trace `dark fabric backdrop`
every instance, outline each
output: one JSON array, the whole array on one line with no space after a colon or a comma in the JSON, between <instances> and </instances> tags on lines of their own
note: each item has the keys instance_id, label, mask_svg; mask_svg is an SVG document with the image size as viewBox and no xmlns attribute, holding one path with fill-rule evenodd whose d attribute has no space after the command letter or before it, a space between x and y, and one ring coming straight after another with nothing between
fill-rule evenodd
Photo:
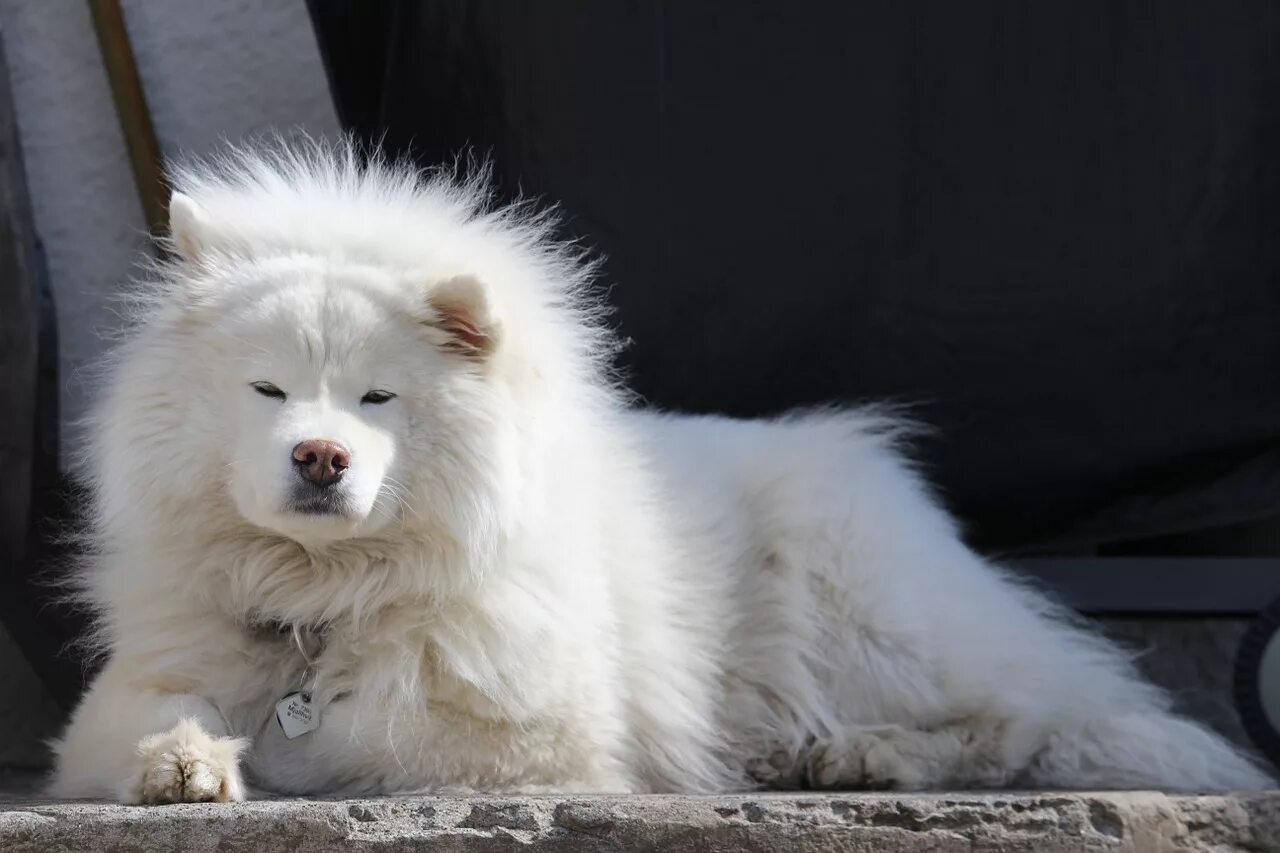
<instances>
[{"instance_id":1,"label":"dark fabric backdrop","mask_svg":"<svg viewBox=\"0 0 1280 853\"><path fill-rule=\"evenodd\" d=\"M387 2L315 0L310 4L341 118L356 134L432 165L470 146L494 157L501 189L563 202L569 229L609 256L605 269L634 387L654 405L755 416L822 401L888 398L919 403L915 413L938 430L919 452L979 547L1011 551L1129 538L1227 523L1280 511L1280 3L1194 0L1067 2L596 2L592 0Z\"/></svg>"}]
</instances>

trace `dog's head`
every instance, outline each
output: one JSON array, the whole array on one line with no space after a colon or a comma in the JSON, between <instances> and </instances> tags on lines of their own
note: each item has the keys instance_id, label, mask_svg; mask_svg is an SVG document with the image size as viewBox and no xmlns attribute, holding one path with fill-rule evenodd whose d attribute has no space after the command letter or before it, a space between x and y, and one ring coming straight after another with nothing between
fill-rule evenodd
<instances>
[{"instance_id":1,"label":"dog's head","mask_svg":"<svg viewBox=\"0 0 1280 853\"><path fill-rule=\"evenodd\" d=\"M129 304L133 327L114 356L81 449L82 472L92 491L92 544L128 563L144 558L187 570L215 580L230 573L241 604L258 608L275 595L280 613L306 599L311 620L328 605L311 606L335 587L310 586L318 567L335 576L380 567L370 584L347 585L347 601L412 588L435 597L456 594L499 565L510 532L544 523L546 490L567 479L595 417L618 403L602 372L610 341L585 293L592 269L576 247L554 240L552 219L525 204L495 208L484 174L428 173L360 154L353 143L308 143L233 149L223 156L169 170L177 189L170 203L169 251Z\"/></svg>"},{"instance_id":2,"label":"dog's head","mask_svg":"<svg viewBox=\"0 0 1280 853\"><path fill-rule=\"evenodd\" d=\"M492 546L509 517L521 473L520 448L541 422L536 401L573 369L521 357L538 333L510 336L506 316L521 315L528 330L544 299L532 277L546 272L511 249L513 242L469 209L447 211L434 229L429 215L403 224L372 191L367 197L337 198L310 223L304 208L290 210L299 221L272 231L271 220L250 221L176 192L171 203L171 254L143 329L125 348L98 418L91 454L104 524L129 523L149 513L169 537L205 521L231 536L243 522L316 548L347 539L396 536L403 532L469 549ZM487 282L505 278L509 292L499 300ZM235 208L264 216L270 201Z\"/></svg>"},{"instance_id":3,"label":"dog's head","mask_svg":"<svg viewBox=\"0 0 1280 853\"><path fill-rule=\"evenodd\" d=\"M391 267L293 251L222 251L218 227L191 198L175 193L171 204L172 244L191 272L188 298L190 353L199 353L207 396L198 429L210 442L191 451L216 457L224 466L226 487L239 513L251 523L305 543L372 535L423 507L424 500L447 500L459 490L447 478L475 476L466 455L500 453L483 435L491 430L499 385L491 380L491 364L502 342L502 328L487 287L476 275Z\"/></svg>"}]
</instances>

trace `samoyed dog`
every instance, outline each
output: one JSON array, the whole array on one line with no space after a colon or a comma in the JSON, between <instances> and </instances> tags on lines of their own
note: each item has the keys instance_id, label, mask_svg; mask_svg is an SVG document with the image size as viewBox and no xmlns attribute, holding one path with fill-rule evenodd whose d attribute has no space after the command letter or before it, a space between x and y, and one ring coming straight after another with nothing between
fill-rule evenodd
<instances>
[{"instance_id":1,"label":"samoyed dog","mask_svg":"<svg viewBox=\"0 0 1280 853\"><path fill-rule=\"evenodd\" d=\"M1138 678L1124 654L963 545L957 528L898 449L903 430L885 411L836 409L755 422L635 411L609 372L613 344L588 285L594 270L575 248L553 239L554 221L526 205L494 206L484 181L363 159L352 145L299 144L241 150L174 171L170 251L137 302L135 328L119 350L88 434L85 466L92 489L92 544L81 579L107 660L56 746L55 794L146 803L241 800L255 792L350 795L413 791L714 792L765 786L860 787L1244 788L1268 786L1268 778L1215 733L1170 712L1167 697Z\"/></svg>"}]
</instances>

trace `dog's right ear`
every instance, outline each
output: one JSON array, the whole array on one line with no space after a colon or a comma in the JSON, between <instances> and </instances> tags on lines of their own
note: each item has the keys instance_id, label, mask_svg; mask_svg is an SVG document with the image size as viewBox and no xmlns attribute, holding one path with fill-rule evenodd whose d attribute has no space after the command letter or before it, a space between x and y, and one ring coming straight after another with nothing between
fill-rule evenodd
<instances>
[{"instance_id":1,"label":"dog's right ear","mask_svg":"<svg viewBox=\"0 0 1280 853\"><path fill-rule=\"evenodd\" d=\"M476 276L460 275L436 284L429 293L430 306L433 312L428 324L448 334L449 338L446 348L470 358L483 360L491 355L500 341L502 325L492 304L488 289Z\"/></svg>"},{"instance_id":2,"label":"dog's right ear","mask_svg":"<svg viewBox=\"0 0 1280 853\"><path fill-rule=\"evenodd\" d=\"M169 205L169 233L173 248L180 257L190 262L196 261L208 246L210 235L209 221L203 209L191 197L176 191L172 193Z\"/></svg>"}]
</instances>

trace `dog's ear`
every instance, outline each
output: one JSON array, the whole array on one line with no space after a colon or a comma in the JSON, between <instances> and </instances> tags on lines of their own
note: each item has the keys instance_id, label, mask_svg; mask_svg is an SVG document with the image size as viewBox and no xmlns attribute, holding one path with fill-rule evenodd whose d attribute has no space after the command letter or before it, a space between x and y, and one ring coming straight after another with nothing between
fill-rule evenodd
<instances>
[{"instance_id":1,"label":"dog's ear","mask_svg":"<svg viewBox=\"0 0 1280 853\"><path fill-rule=\"evenodd\" d=\"M183 259L192 262L196 261L209 244L211 228L207 216L202 208L190 197L180 192L174 191L171 196L169 204L169 233L174 251Z\"/></svg>"},{"instance_id":2,"label":"dog's ear","mask_svg":"<svg viewBox=\"0 0 1280 853\"><path fill-rule=\"evenodd\" d=\"M429 290L428 297L432 313L429 324L449 334L448 349L472 358L482 359L491 354L500 340L501 324L494 311L487 286L473 275L462 275L440 282Z\"/></svg>"}]
</instances>

